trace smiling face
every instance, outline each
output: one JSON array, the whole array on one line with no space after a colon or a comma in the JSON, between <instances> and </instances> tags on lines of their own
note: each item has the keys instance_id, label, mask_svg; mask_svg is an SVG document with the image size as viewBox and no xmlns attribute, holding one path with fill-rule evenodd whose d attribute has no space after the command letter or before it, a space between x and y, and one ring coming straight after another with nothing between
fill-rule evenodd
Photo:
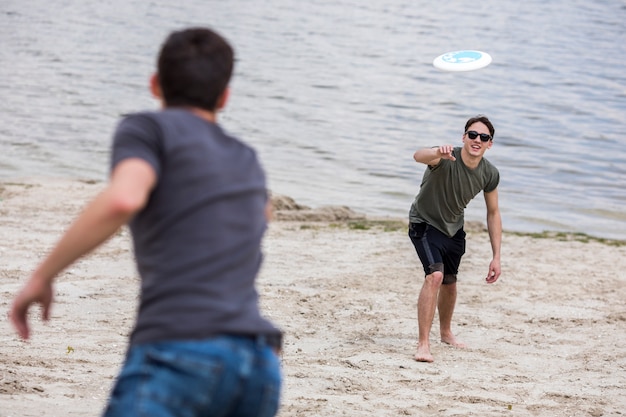
<instances>
[{"instance_id":1,"label":"smiling face","mask_svg":"<svg viewBox=\"0 0 626 417\"><path fill-rule=\"evenodd\" d=\"M469 126L463 136L463 149L470 158L482 158L487 149L491 148L493 142L488 126L481 122L475 122ZM490 139L484 143L481 139L481 134L489 135ZM473 140L467 132L476 132L478 134Z\"/></svg>"}]
</instances>

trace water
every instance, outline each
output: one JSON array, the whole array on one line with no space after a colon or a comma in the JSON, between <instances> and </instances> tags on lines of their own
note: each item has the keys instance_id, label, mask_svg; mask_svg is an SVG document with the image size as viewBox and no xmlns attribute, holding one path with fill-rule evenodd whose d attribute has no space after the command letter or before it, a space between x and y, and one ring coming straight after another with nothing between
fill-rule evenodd
<instances>
[{"instance_id":1,"label":"water","mask_svg":"<svg viewBox=\"0 0 626 417\"><path fill-rule=\"evenodd\" d=\"M351 0L297 2L284 0L183 1L175 4L163 0L139 1L2 0L0 7L0 180L39 175L106 179L110 137L120 114L157 107L146 89L160 43L169 31L192 25L210 25L234 43L237 59L231 102L220 118L224 128L255 146L267 170L270 189L310 206L345 205L369 215L405 216L420 184L423 167L412 161L415 149L447 143L460 144L464 120L480 112L489 116L496 126L494 145L485 155L501 170L500 203L505 230L529 232L548 230L581 232L600 237L626 239L626 61L626 2L617 0L573 0L502 2L497 0L432 2L401 0L368 3ZM473 48L491 53L494 62L484 70L465 73L444 73L432 68L432 60L443 52ZM469 205L466 219L484 221L484 204L480 195Z\"/></svg>"}]
</instances>

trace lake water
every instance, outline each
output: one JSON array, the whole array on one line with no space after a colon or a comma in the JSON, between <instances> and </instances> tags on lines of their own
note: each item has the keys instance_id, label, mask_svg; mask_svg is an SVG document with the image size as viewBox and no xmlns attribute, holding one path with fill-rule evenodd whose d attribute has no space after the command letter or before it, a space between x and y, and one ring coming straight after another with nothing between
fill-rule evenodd
<instances>
[{"instance_id":1,"label":"lake water","mask_svg":"<svg viewBox=\"0 0 626 417\"><path fill-rule=\"evenodd\" d=\"M161 42L169 31L192 25L212 26L233 43L237 56L231 102L220 118L224 128L256 147L267 171L270 189L310 206L345 205L370 215L407 216L424 168L411 160L415 149L447 143L460 144L465 120L478 113L489 115L497 129L493 148L485 155L501 170L500 203L505 230L529 232L548 230L581 232L600 237L626 239L626 3L622 0L447 1L443 2L396 0L369 2L346 0L300 2L283 0L180 1L121 1L3 0L0 6L0 180L42 175L105 180L107 173L110 136L121 113L157 108L146 87ZM441 53L465 49L483 50L494 58L490 67L466 73L443 73L432 67L432 60ZM480 195L468 207L466 219L484 221L484 203Z\"/></svg>"}]
</instances>

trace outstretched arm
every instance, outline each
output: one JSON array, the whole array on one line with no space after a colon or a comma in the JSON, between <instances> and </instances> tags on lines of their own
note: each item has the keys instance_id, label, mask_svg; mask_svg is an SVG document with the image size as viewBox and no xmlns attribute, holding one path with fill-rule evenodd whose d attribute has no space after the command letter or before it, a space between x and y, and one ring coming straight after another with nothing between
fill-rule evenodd
<instances>
[{"instance_id":1,"label":"outstretched arm","mask_svg":"<svg viewBox=\"0 0 626 417\"><path fill-rule=\"evenodd\" d=\"M35 270L24 287L15 298L10 313L11 320L19 335L24 339L28 339L30 331L27 317L28 311L33 304L41 304L43 320L48 320L53 297L52 283L58 274L81 257L90 252L110 237L146 204L150 192L156 181L155 172L149 164L139 159L129 159L122 162L116 167L106 188L89 204L65 233L50 253Z\"/></svg>"},{"instance_id":2,"label":"outstretched arm","mask_svg":"<svg viewBox=\"0 0 626 417\"><path fill-rule=\"evenodd\" d=\"M496 188L494 191L484 194L487 210L487 226L492 249L493 257L489 267L489 271L486 280L489 283L495 283L501 274L501 266L500 257L501 253L502 225L501 216L498 203L498 193Z\"/></svg>"},{"instance_id":3,"label":"outstretched arm","mask_svg":"<svg viewBox=\"0 0 626 417\"><path fill-rule=\"evenodd\" d=\"M455 161L456 159L452 152L455 146L449 145L444 145L439 147L425 148L421 149L415 152L413 157L416 162L422 163L428 165L434 166L438 164L441 159L447 159Z\"/></svg>"}]
</instances>

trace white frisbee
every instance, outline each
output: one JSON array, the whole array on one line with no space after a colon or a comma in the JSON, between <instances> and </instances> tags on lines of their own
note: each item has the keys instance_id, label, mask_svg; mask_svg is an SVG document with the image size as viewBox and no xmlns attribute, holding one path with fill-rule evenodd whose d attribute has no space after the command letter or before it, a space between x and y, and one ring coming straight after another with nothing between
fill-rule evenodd
<instances>
[{"instance_id":1,"label":"white frisbee","mask_svg":"<svg viewBox=\"0 0 626 417\"><path fill-rule=\"evenodd\" d=\"M441 55L434 59L433 64L434 67L443 71L454 72L478 70L485 67L491 63L492 59L490 55L484 52L473 50L464 50L462 51L449 52Z\"/></svg>"}]
</instances>

